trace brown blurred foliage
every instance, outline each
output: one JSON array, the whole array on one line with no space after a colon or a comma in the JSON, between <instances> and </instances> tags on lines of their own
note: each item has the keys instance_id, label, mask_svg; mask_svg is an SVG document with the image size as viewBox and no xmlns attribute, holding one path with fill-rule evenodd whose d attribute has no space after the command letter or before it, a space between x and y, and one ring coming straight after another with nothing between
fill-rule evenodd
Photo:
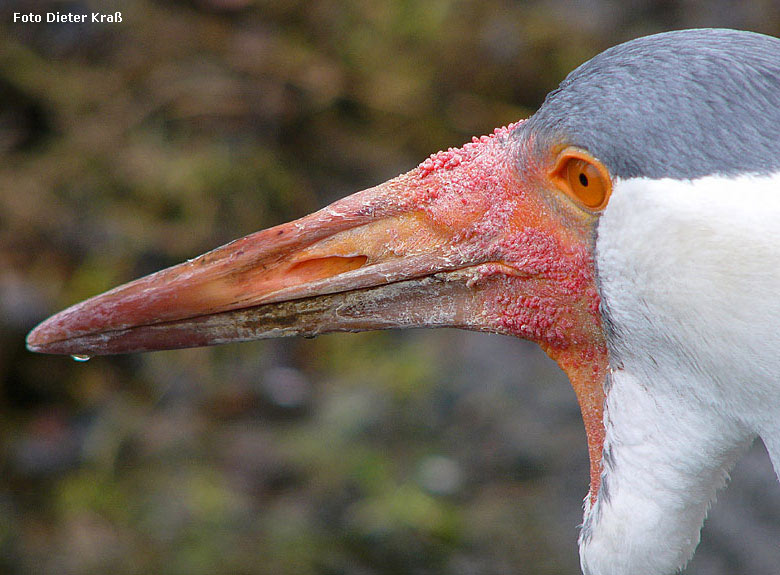
<instances>
[{"instance_id":1,"label":"brown blurred foliage","mask_svg":"<svg viewBox=\"0 0 780 575\"><path fill-rule=\"evenodd\" d=\"M27 353L23 337L37 322L67 305L255 230L302 215L330 201L408 170L427 155L532 113L568 71L610 45L644 34L683 27L728 26L780 35L780 10L775 2L642 0L538 1L233 0L69 2L9 1L0 4L0 571L9 573L484 574L577 572L576 526L587 485L585 442L573 394L561 374L534 346L516 340L457 332L360 334L92 360L85 364ZM703 546L688 573L774 573L780 560L780 497L769 465L759 447L736 472L734 484L705 530ZM121 10L122 23L13 23L13 13L81 12Z\"/></svg>"}]
</instances>

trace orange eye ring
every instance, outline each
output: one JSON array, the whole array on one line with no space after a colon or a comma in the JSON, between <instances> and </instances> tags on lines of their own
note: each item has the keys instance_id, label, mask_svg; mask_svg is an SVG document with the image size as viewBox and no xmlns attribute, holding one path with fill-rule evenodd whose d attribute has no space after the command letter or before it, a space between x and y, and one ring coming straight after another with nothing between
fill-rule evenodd
<instances>
[{"instance_id":1,"label":"orange eye ring","mask_svg":"<svg viewBox=\"0 0 780 575\"><path fill-rule=\"evenodd\" d=\"M589 210L596 212L603 210L607 205L612 189L612 180L606 167L598 160L586 152L577 148L569 147L560 152L553 169L550 174L550 178L557 187Z\"/></svg>"}]
</instances>

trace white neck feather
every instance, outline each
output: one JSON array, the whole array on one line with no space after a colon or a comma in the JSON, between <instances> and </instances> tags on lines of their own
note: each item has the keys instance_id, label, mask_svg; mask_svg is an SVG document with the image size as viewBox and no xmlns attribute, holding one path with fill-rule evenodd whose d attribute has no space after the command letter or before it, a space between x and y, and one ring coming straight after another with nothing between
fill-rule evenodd
<instances>
[{"instance_id":1,"label":"white neck feather","mask_svg":"<svg viewBox=\"0 0 780 575\"><path fill-rule=\"evenodd\" d=\"M742 450L759 434L764 440L779 472L780 461L780 311L780 174L763 177L707 177L692 181L633 179L616 182L609 204L599 223L596 253L601 294L608 329L612 374L606 402L603 488L595 505L587 510L581 538L582 569L589 575L661 575L675 572L687 562L696 547L709 504Z\"/></svg>"}]
</instances>

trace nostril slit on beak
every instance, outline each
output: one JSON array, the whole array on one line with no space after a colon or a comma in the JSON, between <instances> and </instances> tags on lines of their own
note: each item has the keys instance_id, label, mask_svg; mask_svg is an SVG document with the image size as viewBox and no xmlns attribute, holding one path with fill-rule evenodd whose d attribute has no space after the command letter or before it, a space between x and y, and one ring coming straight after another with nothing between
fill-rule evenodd
<instances>
[{"instance_id":1,"label":"nostril slit on beak","mask_svg":"<svg viewBox=\"0 0 780 575\"><path fill-rule=\"evenodd\" d=\"M331 256L306 260L298 262L289 269L288 274L297 278L302 281L312 281L327 278L358 269L364 266L368 260L368 257L363 255L345 257L341 256Z\"/></svg>"}]
</instances>

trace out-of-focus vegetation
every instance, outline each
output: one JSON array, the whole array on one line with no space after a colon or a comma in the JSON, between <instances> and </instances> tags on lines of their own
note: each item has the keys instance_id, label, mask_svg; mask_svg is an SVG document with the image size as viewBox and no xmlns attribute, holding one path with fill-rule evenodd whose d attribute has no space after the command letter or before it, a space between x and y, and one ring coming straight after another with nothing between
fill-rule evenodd
<instances>
[{"instance_id":1,"label":"out-of-focus vegetation","mask_svg":"<svg viewBox=\"0 0 780 575\"><path fill-rule=\"evenodd\" d=\"M346 335L92 360L86 364L27 353L23 336L39 321L67 305L250 232L305 214L334 199L406 171L431 153L530 114L569 70L610 45L641 35L678 27L731 26L780 35L780 10L775 2L610 0L575 2L310 0L306 1L194 0L190 2L0 2L0 155L0 571L10 573L452 574L575 573L579 503L587 488L586 446L573 394L561 373L529 343L451 331ZM779 562L780 498L766 459L757 450L737 472L736 489L717 510L690 573L774 573ZM13 12L123 12L120 24L13 24Z\"/></svg>"}]
</instances>

